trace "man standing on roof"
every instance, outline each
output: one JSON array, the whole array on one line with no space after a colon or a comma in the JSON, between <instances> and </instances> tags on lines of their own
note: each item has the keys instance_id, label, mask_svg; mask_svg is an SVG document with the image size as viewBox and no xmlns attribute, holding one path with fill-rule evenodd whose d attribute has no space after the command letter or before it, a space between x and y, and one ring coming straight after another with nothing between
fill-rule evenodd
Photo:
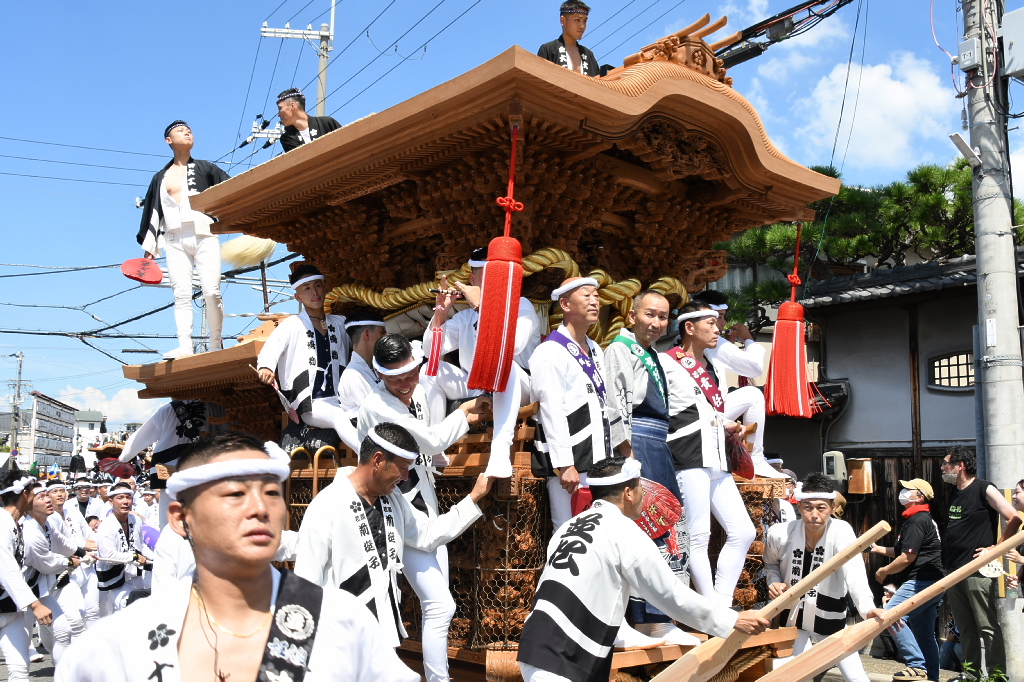
<instances>
[{"instance_id":1,"label":"man standing on roof","mask_svg":"<svg viewBox=\"0 0 1024 682\"><path fill-rule=\"evenodd\" d=\"M194 141L191 129L185 121L177 120L165 127L164 136L175 157L154 176L147 191L137 240L151 260L166 250L168 275L174 294L174 311L179 347L165 354L164 358L171 359L193 355L192 337L193 325L192 296L193 292L192 279L193 267L198 271L210 333L209 350L219 350L222 346L223 305L220 288L221 267L219 238L210 231L213 218L191 209L188 198L230 178L225 172L213 163L191 158Z\"/></svg>"},{"instance_id":2,"label":"man standing on roof","mask_svg":"<svg viewBox=\"0 0 1024 682\"><path fill-rule=\"evenodd\" d=\"M566 0L560 6L560 20L563 32L557 39L542 45L538 51L538 56L580 74L595 77L599 75L599 67L594 53L578 42L586 30L590 7L581 0Z\"/></svg>"},{"instance_id":3,"label":"man standing on roof","mask_svg":"<svg viewBox=\"0 0 1024 682\"><path fill-rule=\"evenodd\" d=\"M279 94L277 101L278 115L285 129L280 141L283 150L287 152L321 137L341 127L341 123L329 116L317 117L310 117L305 110L306 99L302 92L296 88L291 88Z\"/></svg>"}]
</instances>

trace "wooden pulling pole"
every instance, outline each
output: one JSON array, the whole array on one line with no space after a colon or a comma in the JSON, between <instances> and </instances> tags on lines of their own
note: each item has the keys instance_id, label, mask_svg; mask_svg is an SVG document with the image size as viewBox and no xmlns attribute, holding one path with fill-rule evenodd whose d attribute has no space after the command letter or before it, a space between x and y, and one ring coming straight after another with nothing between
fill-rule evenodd
<instances>
[{"instance_id":1,"label":"wooden pulling pole","mask_svg":"<svg viewBox=\"0 0 1024 682\"><path fill-rule=\"evenodd\" d=\"M720 671L751 636L734 629L727 638L712 638L689 651L652 679L652 682L706 682ZM840 552L806 576L758 612L759 616L769 619L794 606L806 593L838 570L848 561L858 556L877 540L891 531L889 523L881 521Z\"/></svg>"},{"instance_id":2,"label":"wooden pulling pole","mask_svg":"<svg viewBox=\"0 0 1024 682\"><path fill-rule=\"evenodd\" d=\"M830 668L846 656L861 649L866 643L920 606L977 571L981 567L1010 550L1024 543L1024 530L984 552L969 563L946 576L892 609L885 611L885 617L879 620L871 619L858 623L832 635L785 665L760 678L760 682L770 682L808 678Z\"/></svg>"}]
</instances>

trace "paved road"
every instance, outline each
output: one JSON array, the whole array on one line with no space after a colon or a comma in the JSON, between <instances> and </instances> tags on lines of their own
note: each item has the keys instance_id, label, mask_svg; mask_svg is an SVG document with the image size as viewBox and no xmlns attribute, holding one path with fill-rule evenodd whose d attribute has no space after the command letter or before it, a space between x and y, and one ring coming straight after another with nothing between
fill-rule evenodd
<instances>
[{"instance_id":1,"label":"paved road","mask_svg":"<svg viewBox=\"0 0 1024 682\"><path fill-rule=\"evenodd\" d=\"M52 682L54 673L54 668L50 656L46 655L43 661L39 663L33 663L30 668L30 680L44 682ZM6 666L0 663L0 680L5 682L8 679Z\"/></svg>"}]
</instances>

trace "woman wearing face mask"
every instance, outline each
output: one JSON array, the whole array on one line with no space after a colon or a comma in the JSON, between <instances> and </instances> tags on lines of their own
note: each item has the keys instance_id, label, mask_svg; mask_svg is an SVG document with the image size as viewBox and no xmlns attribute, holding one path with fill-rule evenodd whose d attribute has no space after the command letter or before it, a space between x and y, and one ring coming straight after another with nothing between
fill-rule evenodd
<instances>
[{"instance_id":1,"label":"woman wearing face mask","mask_svg":"<svg viewBox=\"0 0 1024 682\"><path fill-rule=\"evenodd\" d=\"M878 569L874 575L881 584L891 580L900 586L884 608L891 609L923 590L942 577L941 546L938 529L930 514L929 501L935 497L931 485L922 479L899 481L903 488L898 498L904 509L895 547L871 546L870 552L896 558L889 564ZM893 674L893 680L939 680L939 652L935 632L937 609L942 596L937 596L911 613L905 620L909 626L893 633L899 652L908 667Z\"/></svg>"}]
</instances>

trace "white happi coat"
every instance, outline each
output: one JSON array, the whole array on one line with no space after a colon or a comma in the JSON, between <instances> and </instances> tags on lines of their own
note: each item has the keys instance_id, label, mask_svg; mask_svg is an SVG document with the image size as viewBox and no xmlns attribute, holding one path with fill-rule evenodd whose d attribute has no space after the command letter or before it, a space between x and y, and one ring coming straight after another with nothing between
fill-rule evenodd
<instances>
[{"instance_id":1,"label":"white happi coat","mask_svg":"<svg viewBox=\"0 0 1024 682\"><path fill-rule=\"evenodd\" d=\"M539 581L533 610L526 621L520 638L518 660L576 682L608 679L614 641L626 610L631 591L645 599L666 614L699 630L720 637L727 637L737 621L737 613L694 592L670 570L657 548L635 522L627 518L614 504L598 499L593 506L556 529L547 549L548 560Z\"/></svg>"},{"instance_id":2,"label":"white happi coat","mask_svg":"<svg viewBox=\"0 0 1024 682\"><path fill-rule=\"evenodd\" d=\"M300 416L311 410L312 394L317 373L317 353L314 342L315 330L304 308L300 313L282 320L267 339L257 358L257 369L267 368L277 373L281 391L288 400L290 405ZM336 391L340 383L341 372L350 354L350 340L344 328L345 316L326 315L327 332L331 356L329 371Z\"/></svg>"},{"instance_id":3,"label":"white happi coat","mask_svg":"<svg viewBox=\"0 0 1024 682\"><path fill-rule=\"evenodd\" d=\"M716 347L706 349L705 356L717 366L726 371L748 378L755 378L764 373L764 362L766 350L763 346L752 340L745 340L743 351L723 337L720 337Z\"/></svg>"},{"instance_id":4,"label":"white happi coat","mask_svg":"<svg viewBox=\"0 0 1024 682\"><path fill-rule=\"evenodd\" d=\"M450 460L443 453L468 432L469 426L465 413L459 409L441 419L431 413L424 388L419 384L414 388L410 405L406 406L402 401L387 390L382 381L369 396L365 398L360 408L357 427L359 441L365 438L370 429L382 422L396 423L408 430L415 439L420 450L420 455L410 469L410 478L415 473L416 479L412 488L404 494L411 504L420 495L430 515L436 514L438 507L433 478L436 466L446 466Z\"/></svg>"},{"instance_id":5,"label":"white happi coat","mask_svg":"<svg viewBox=\"0 0 1024 682\"><path fill-rule=\"evenodd\" d=\"M387 645L397 647L405 633L401 620L397 619L388 596L389 586L394 595L396 608L400 597L396 574L402 569L401 560L406 545L425 552L430 552L459 536L483 514L471 498L466 497L443 515L429 517L416 509L397 491L387 496L393 515L395 536L393 545L389 542L388 553L393 548L397 555L397 561L389 559L387 568L371 568L370 559L378 554L370 533L362 528L356 516L362 516L362 502L348 478L353 468L340 469L333 482L321 491L308 506L300 527L295 567L297 575L326 588L337 589L344 584L362 604L369 606L371 600ZM385 519L385 531L390 533L391 529Z\"/></svg>"},{"instance_id":6,"label":"white happi coat","mask_svg":"<svg viewBox=\"0 0 1024 682\"><path fill-rule=\"evenodd\" d=\"M63 682L181 682L178 643L190 599L191 581L180 581L164 592L141 600L101 620L69 647L58 665L54 679ZM339 590L325 590L305 682L412 682L421 679L403 664L384 639L371 614L351 596ZM272 604L276 602L281 574L273 568Z\"/></svg>"},{"instance_id":7,"label":"white happi coat","mask_svg":"<svg viewBox=\"0 0 1024 682\"><path fill-rule=\"evenodd\" d=\"M459 364L462 369L468 372L472 370L477 341L480 312L470 307L456 313L453 317L444 323L443 348L442 355L458 350ZM516 324L514 361L522 368L527 368L533 352L541 343L539 318L533 305L528 299L520 297L518 315ZM423 347L425 355L429 356L434 336L428 329L423 338Z\"/></svg>"},{"instance_id":8,"label":"white happi coat","mask_svg":"<svg viewBox=\"0 0 1024 682\"><path fill-rule=\"evenodd\" d=\"M99 559L96 566L100 592L114 590L123 585L127 577L138 577L143 575L144 568L125 563L114 563L103 560L108 559L123 562L133 561L135 551L141 554L149 560L154 560L154 555L142 538L142 522L133 514L129 513L127 517L128 525L127 537L116 516L112 513L101 522L97 532L97 551Z\"/></svg>"},{"instance_id":9,"label":"white happi coat","mask_svg":"<svg viewBox=\"0 0 1024 682\"><path fill-rule=\"evenodd\" d=\"M609 447L614 448L626 440L617 399L607 382L603 353L599 346L588 338L590 357L604 377L607 389L607 400L603 409L596 389L584 371L563 346L549 339L539 345L530 359L532 400L540 403L539 415L552 468L561 468L575 466L578 471L587 472L591 466L612 454L606 446L604 428L605 421L610 434ZM571 333L563 324L558 331L571 339Z\"/></svg>"},{"instance_id":10,"label":"white happi coat","mask_svg":"<svg viewBox=\"0 0 1024 682\"><path fill-rule=\"evenodd\" d=\"M669 434L667 438L676 469L708 468L729 471L725 442L725 417L713 407L688 371L681 366L678 360L667 353L660 353L660 359L668 381L669 403ZM725 386L723 372L712 362L708 362L708 369L715 372L720 388Z\"/></svg>"},{"instance_id":11,"label":"white happi coat","mask_svg":"<svg viewBox=\"0 0 1024 682\"><path fill-rule=\"evenodd\" d=\"M821 635L828 636L844 628L846 623L847 603L846 597L848 593L862 618L875 607L864 563L858 558L854 558L803 596L798 606L786 612L786 626L795 627L798 613L803 610L801 629ZM801 517L788 523L780 523L770 527L766 533L764 559L768 584L783 583L792 586L801 579L803 557L806 550L805 525ZM856 534L849 523L834 518L828 520L825 532L815 548L811 570L822 564L856 541Z\"/></svg>"},{"instance_id":12,"label":"white happi coat","mask_svg":"<svg viewBox=\"0 0 1024 682\"><path fill-rule=\"evenodd\" d=\"M24 541L18 524L5 509L0 508L0 614L14 613L24 610L38 598L32 591L38 577L38 572L24 564Z\"/></svg>"},{"instance_id":13,"label":"white happi coat","mask_svg":"<svg viewBox=\"0 0 1024 682\"><path fill-rule=\"evenodd\" d=\"M78 549L71 545L73 541L62 528L63 523L55 514L47 518L45 526L41 525L30 515L21 519L25 542L25 563L35 569L39 574L37 581L40 597L57 591L55 585L59 576L69 569L68 558Z\"/></svg>"},{"instance_id":14,"label":"white happi coat","mask_svg":"<svg viewBox=\"0 0 1024 682\"><path fill-rule=\"evenodd\" d=\"M345 411L347 418L357 418L362 401L376 388L380 381L375 372L359 354L353 352L348 365L342 373L339 387L337 392L340 408Z\"/></svg>"}]
</instances>

